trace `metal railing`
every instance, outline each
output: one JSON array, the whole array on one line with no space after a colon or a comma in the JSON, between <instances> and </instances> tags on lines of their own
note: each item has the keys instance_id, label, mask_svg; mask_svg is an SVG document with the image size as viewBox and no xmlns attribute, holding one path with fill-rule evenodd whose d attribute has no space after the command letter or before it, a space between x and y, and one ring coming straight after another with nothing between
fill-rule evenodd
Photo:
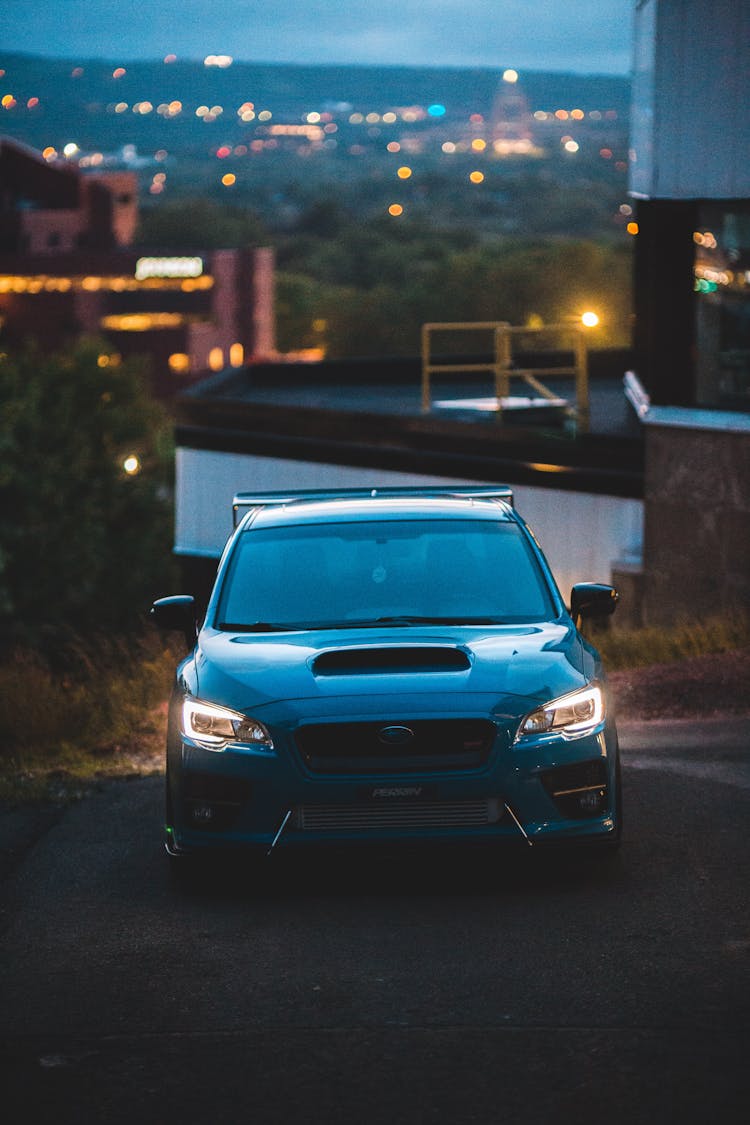
<instances>
[{"instance_id":1,"label":"metal railing","mask_svg":"<svg viewBox=\"0 0 750 1125\"><path fill-rule=\"evenodd\" d=\"M590 415L588 377L588 351L584 327L578 323L547 325L536 327L512 326L506 322L425 323L422 327L422 411L429 411L432 403L431 377L434 373L463 372L485 372L492 373L496 400L496 416L500 419L508 404L512 379L520 378L544 400L559 402L559 396L542 382L542 378L574 377L575 383L575 404L563 407L565 413L575 419L578 432L588 432ZM433 359L433 337L437 333L469 332L492 333L492 359L482 362L453 362ZM573 363L547 366L516 366L513 344L534 338L534 349L538 351L566 351L572 353ZM554 350L547 341L552 336L559 346ZM545 341L541 347L537 341Z\"/></svg>"}]
</instances>

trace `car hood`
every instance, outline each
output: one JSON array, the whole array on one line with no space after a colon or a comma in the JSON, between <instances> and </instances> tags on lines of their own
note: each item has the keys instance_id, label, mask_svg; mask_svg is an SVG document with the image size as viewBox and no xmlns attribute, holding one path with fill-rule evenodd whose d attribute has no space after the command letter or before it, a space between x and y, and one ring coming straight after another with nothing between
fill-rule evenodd
<instances>
[{"instance_id":1,"label":"car hood","mask_svg":"<svg viewBox=\"0 0 750 1125\"><path fill-rule=\"evenodd\" d=\"M449 700L448 709L461 710L460 697L492 696L503 709L520 714L532 705L550 700L586 684L596 672L595 660L571 624L554 623L531 626L482 626L316 630L279 634L231 633L202 629L189 673L184 676L187 688L197 696L245 712L284 701L317 701L323 710L327 701L343 698L369 700L376 709L383 697L430 696L435 702Z\"/></svg>"}]
</instances>

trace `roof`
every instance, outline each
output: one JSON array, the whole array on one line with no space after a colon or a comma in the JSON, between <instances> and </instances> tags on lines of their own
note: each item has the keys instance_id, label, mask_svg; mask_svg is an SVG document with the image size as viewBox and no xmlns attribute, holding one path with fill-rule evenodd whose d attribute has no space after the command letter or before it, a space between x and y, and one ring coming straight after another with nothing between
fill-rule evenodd
<instances>
[{"instance_id":1,"label":"roof","mask_svg":"<svg viewBox=\"0 0 750 1125\"><path fill-rule=\"evenodd\" d=\"M257 510L255 516L248 516L253 528L276 528L304 523L314 524L388 522L450 519L507 521L510 517L507 505L490 501L463 501L459 499L415 499L390 499L327 501L320 503L300 503Z\"/></svg>"}]
</instances>

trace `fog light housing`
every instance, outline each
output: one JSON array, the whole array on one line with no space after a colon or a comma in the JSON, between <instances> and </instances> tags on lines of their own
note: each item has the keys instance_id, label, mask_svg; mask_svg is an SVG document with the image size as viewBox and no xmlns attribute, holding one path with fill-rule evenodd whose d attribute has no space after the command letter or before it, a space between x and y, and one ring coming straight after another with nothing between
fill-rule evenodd
<instances>
[{"instance_id":1,"label":"fog light housing","mask_svg":"<svg viewBox=\"0 0 750 1125\"><path fill-rule=\"evenodd\" d=\"M592 815L602 810L606 796L606 789L603 788L580 793L578 797L578 802L580 810L583 815Z\"/></svg>"},{"instance_id":2,"label":"fog light housing","mask_svg":"<svg viewBox=\"0 0 750 1125\"><path fill-rule=\"evenodd\" d=\"M215 804L204 800L186 801L186 811L188 823L192 829L204 832L221 832L230 829L237 819L240 809L239 805L220 802Z\"/></svg>"},{"instance_id":3,"label":"fog light housing","mask_svg":"<svg viewBox=\"0 0 750 1125\"><path fill-rule=\"evenodd\" d=\"M217 774L190 771L185 773L182 782L182 796L185 819L191 828L206 831L224 831L232 827L239 815L242 807L251 798L252 786L248 780Z\"/></svg>"},{"instance_id":4,"label":"fog light housing","mask_svg":"<svg viewBox=\"0 0 750 1125\"><path fill-rule=\"evenodd\" d=\"M606 812L608 803L607 766L604 758L557 767L544 772L540 777L545 790L554 802L559 812L566 818L577 819L601 816Z\"/></svg>"}]
</instances>

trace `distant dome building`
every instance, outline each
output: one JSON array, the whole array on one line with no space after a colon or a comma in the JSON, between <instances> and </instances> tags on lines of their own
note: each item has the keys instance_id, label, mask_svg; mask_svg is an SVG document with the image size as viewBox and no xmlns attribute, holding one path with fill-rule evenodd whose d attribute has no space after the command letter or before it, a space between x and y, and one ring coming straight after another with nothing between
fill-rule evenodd
<instances>
[{"instance_id":1,"label":"distant dome building","mask_svg":"<svg viewBox=\"0 0 750 1125\"><path fill-rule=\"evenodd\" d=\"M501 80L493 102L490 118L490 134L493 151L499 156L516 155L539 155L540 151L535 147L532 131L532 115L526 96L517 84L518 77L515 71L506 71Z\"/></svg>"}]
</instances>

